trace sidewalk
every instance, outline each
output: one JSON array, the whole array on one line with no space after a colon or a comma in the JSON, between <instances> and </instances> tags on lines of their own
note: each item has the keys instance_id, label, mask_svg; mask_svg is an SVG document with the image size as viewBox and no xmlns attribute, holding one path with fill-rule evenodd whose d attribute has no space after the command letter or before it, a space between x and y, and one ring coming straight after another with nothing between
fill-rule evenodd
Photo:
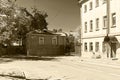
<instances>
[{"instance_id":1,"label":"sidewalk","mask_svg":"<svg viewBox=\"0 0 120 80\"><path fill-rule=\"evenodd\" d=\"M94 59L90 58L92 59L88 58L90 59L82 58L81 59L82 61L88 63L100 65L112 67L116 68L120 68L120 59L115 60L117 59L114 60L109 58L108 60L108 58L104 59Z\"/></svg>"},{"instance_id":2,"label":"sidewalk","mask_svg":"<svg viewBox=\"0 0 120 80\"><path fill-rule=\"evenodd\" d=\"M69 56L67 57L61 57L61 58L71 61L75 62L79 62L91 64L97 64L95 65L105 66L117 68L120 68L120 59L116 59L106 58L102 59L104 58L98 59L89 58L85 57L73 56Z\"/></svg>"}]
</instances>

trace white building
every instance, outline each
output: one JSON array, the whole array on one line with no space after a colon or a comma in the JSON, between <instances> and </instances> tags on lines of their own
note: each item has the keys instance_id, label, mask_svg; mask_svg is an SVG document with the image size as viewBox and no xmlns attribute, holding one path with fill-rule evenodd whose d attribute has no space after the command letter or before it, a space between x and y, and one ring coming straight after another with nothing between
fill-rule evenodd
<instances>
[{"instance_id":1,"label":"white building","mask_svg":"<svg viewBox=\"0 0 120 80\"><path fill-rule=\"evenodd\" d=\"M116 57L120 54L117 52L120 46L120 14L120 0L79 0L80 5L81 25L81 32L82 52L82 56L89 57L91 57L93 55L93 51L95 54L99 54L103 57L102 58L112 57ZM108 34L108 38L107 36Z\"/></svg>"}]
</instances>

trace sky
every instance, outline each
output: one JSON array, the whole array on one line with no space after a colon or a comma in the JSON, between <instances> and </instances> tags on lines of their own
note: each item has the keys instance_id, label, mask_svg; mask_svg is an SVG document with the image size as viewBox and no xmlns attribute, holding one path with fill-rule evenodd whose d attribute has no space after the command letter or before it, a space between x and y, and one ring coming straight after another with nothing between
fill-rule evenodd
<instances>
[{"instance_id":1,"label":"sky","mask_svg":"<svg viewBox=\"0 0 120 80\"><path fill-rule=\"evenodd\" d=\"M52 30L53 29L61 29L59 28L64 29L62 30L67 32L71 31L74 31L79 25L80 20L79 19L79 11L78 0L17 0L16 4L18 4L20 6L25 7L29 10L33 7L35 7L40 10L46 11L48 15L48 18L46 19L48 23L48 29Z\"/></svg>"}]
</instances>

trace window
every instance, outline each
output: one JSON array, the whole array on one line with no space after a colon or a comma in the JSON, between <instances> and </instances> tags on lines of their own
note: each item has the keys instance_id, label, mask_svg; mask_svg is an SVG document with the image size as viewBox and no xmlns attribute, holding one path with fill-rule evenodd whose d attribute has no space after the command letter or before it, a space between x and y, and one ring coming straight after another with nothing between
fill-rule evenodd
<instances>
[{"instance_id":1,"label":"window","mask_svg":"<svg viewBox=\"0 0 120 80\"><path fill-rule=\"evenodd\" d=\"M90 10L92 10L93 6L92 2L90 2Z\"/></svg>"},{"instance_id":2,"label":"window","mask_svg":"<svg viewBox=\"0 0 120 80\"><path fill-rule=\"evenodd\" d=\"M57 37L53 37L52 40L52 45L57 45Z\"/></svg>"},{"instance_id":3,"label":"window","mask_svg":"<svg viewBox=\"0 0 120 80\"><path fill-rule=\"evenodd\" d=\"M93 30L93 21L91 19L90 24L90 32L94 31Z\"/></svg>"},{"instance_id":4,"label":"window","mask_svg":"<svg viewBox=\"0 0 120 80\"><path fill-rule=\"evenodd\" d=\"M113 13L112 16L112 27L116 27L116 13Z\"/></svg>"},{"instance_id":5,"label":"window","mask_svg":"<svg viewBox=\"0 0 120 80\"><path fill-rule=\"evenodd\" d=\"M103 4L106 3L106 0L103 0Z\"/></svg>"},{"instance_id":6,"label":"window","mask_svg":"<svg viewBox=\"0 0 120 80\"><path fill-rule=\"evenodd\" d=\"M44 37L39 37L39 43L40 45L44 45Z\"/></svg>"},{"instance_id":7,"label":"window","mask_svg":"<svg viewBox=\"0 0 120 80\"><path fill-rule=\"evenodd\" d=\"M100 6L99 5L99 0L96 0L96 7Z\"/></svg>"},{"instance_id":8,"label":"window","mask_svg":"<svg viewBox=\"0 0 120 80\"><path fill-rule=\"evenodd\" d=\"M95 45L95 49L96 47L95 51L98 52L99 50L99 42L96 42Z\"/></svg>"},{"instance_id":9,"label":"window","mask_svg":"<svg viewBox=\"0 0 120 80\"><path fill-rule=\"evenodd\" d=\"M96 31L100 30L99 29L99 18L97 18L96 21Z\"/></svg>"},{"instance_id":10,"label":"window","mask_svg":"<svg viewBox=\"0 0 120 80\"><path fill-rule=\"evenodd\" d=\"M85 22L85 29L84 31L86 34L87 30L87 22Z\"/></svg>"},{"instance_id":11,"label":"window","mask_svg":"<svg viewBox=\"0 0 120 80\"><path fill-rule=\"evenodd\" d=\"M105 43L102 43L102 51L103 53L106 52L106 47Z\"/></svg>"},{"instance_id":12,"label":"window","mask_svg":"<svg viewBox=\"0 0 120 80\"><path fill-rule=\"evenodd\" d=\"M90 42L90 49L89 47L90 51L93 51L93 44L94 43Z\"/></svg>"},{"instance_id":13,"label":"window","mask_svg":"<svg viewBox=\"0 0 120 80\"><path fill-rule=\"evenodd\" d=\"M103 28L107 28L107 16L104 16L103 19Z\"/></svg>"},{"instance_id":14,"label":"window","mask_svg":"<svg viewBox=\"0 0 120 80\"><path fill-rule=\"evenodd\" d=\"M87 5L84 5L84 12L87 12Z\"/></svg>"},{"instance_id":15,"label":"window","mask_svg":"<svg viewBox=\"0 0 120 80\"><path fill-rule=\"evenodd\" d=\"M87 51L87 43L84 43L84 51Z\"/></svg>"}]
</instances>

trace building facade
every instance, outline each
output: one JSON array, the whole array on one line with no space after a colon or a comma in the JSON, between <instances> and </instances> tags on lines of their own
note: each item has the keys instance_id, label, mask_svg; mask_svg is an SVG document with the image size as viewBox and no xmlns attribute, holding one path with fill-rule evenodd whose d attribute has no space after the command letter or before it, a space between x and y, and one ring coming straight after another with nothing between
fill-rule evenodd
<instances>
[{"instance_id":1,"label":"building facade","mask_svg":"<svg viewBox=\"0 0 120 80\"><path fill-rule=\"evenodd\" d=\"M82 56L89 57L90 57L94 54L92 53L98 54L102 56L102 58L107 58L118 57L120 55L118 51L119 51L120 44L119 46L120 38L120 6L120 0L79 0L80 7L81 29L81 38L82 48L81 46L82 52Z\"/></svg>"},{"instance_id":2,"label":"building facade","mask_svg":"<svg viewBox=\"0 0 120 80\"><path fill-rule=\"evenodd\" d=\"M27 48L27 56L54 56L63 55L65 54L66 42L66 35L64 33L60 33L56 34L58 33L53 33L48 30L42 31L41 31L35 30L37 31L33 31L27 34L27 44L26 42Z\"/></svg>"}]
</instances>

